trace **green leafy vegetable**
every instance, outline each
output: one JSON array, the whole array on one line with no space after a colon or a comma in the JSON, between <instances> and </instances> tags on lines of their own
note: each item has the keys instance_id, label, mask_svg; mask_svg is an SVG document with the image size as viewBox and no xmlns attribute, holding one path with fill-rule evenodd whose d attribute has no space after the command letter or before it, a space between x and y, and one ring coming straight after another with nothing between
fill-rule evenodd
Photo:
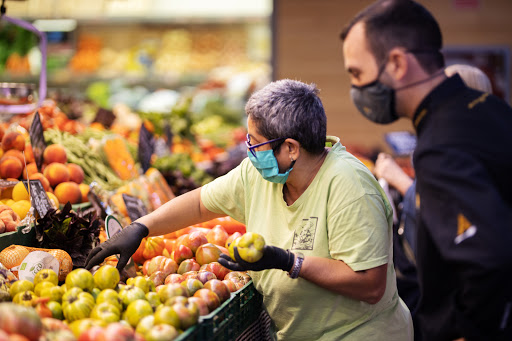
<instances>
[{"instance_id":1,"label":"green leafy vegetable","mask_svg":"<svg viewBox=\"0 0 512 341\"><path fill-rule=\"evenodd\" d=\"M36 239L40 248L57 249L61 249L69 253L72 259L74 267L84 267L86 258L90 251L99 243L100 223L94 212L81 216L80 211L74 212L69 202L60 210L51 209L44 217L37 220L36 225Z\"/></svg>"}]
</instances>

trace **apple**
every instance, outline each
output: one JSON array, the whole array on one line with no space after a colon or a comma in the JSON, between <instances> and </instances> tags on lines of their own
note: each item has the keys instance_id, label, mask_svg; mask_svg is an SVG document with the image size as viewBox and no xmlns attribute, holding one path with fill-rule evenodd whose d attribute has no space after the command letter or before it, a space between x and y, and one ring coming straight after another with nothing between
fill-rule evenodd
<instances>
[{"instance_id":1,"label":"apple","mask_svg":"<svg viewBox=\"0 0 512 341\"><path fill-rule=\"evenodd\" d=\"M226 284L226 285L230 291L231 292L235 292L239 290L236 285L233 281L224 279L222 282Z\"/></svg>"},{"instance_id":2,"label":"apple","mask_svg":"<svg viewBox=\"0 0 512 341\"><path fill-rule=\"evenodd\" d=\"M185 302L187 303L180 302L176 302L172 307L178 316L180 323L181 329L184 330L198 323L199 316L200 316L198 307L195 303L191 302Z\"/></svg>"},{"instance_id":3,"label":"apple","mask_svg":"<svg viewBox=\"0 0 512 341\"><path fill-rule=\"evenodd\" d=\"M164 341L173 340L177 338L179 334L175 327L170 325L164 324L159 324L151 328L148 332L144 334L146 341Z\"/></svg>"},{"instance_id":4,"label":"apple","mask_svg":"<svg viewBox=\"0 0 512 341\"><path fill-rule=\"evenodd\" d=\"M120 274L117 268L111 265L106 264L100 267L95 273L93 277L94 278L94 282L97 288L101 290L108 289L114 289L120 281Z\"/></svg>"},{"instance_id":5,"label":"apple","mask_svg":"<svg viewBox=\"0 0 512 341\"><path fill-rule=\"evenodd\" d=\"M185 287L183 287L179 284L174 283L172 284L163 285L162 288L158 291L158 295L161 301L161 302L165 302L170 298L176 296L185 296L185 297L189 296L187 291Z\"/></svg>"},{"instance_id":6,"label":"apple","mask_svg":"<svg viewBox=\"0 0 512 341\"><path fill-rule=\"evenodd\" d=\"M220 300L218 296L212 291L208 289L200 289L194 293L194 297L198 297L202 299L206 302L209 312L213 311L220 306Z\"/></svg>"},{"instance_id":7,"label":"apple","mask_svg":"<svg viewBox=\"0 0 512 341\"><path fill-rule=\"evenodd\" d=\"M204 284L204 288L208 289L216 293L220 300L221 304L227 300L231 297L231 293L228 287L221 280L215 279L211 279Z\"/></svg>"},{"instance_id":8,"label":"apple","mask_svg":"<svg viewBox=\"0 0 512 341\"><path fill-rule=\"evenodd\" d=\"M104 330L103 333L98 336L97 341L135 341L136 339L135 331L131 328L121 322L110 323Z\"/></svg>"},{"instance_id":9,"label":"apple","mask_svg":"<svg viewBox=\"0 0 512 341\"><path fill-rule=\"evenodd\" d=\"M135 276L137 277L128 278L126 282L127 285L132 285L137 287L141 289L146 293L150 292L155 290L155 285L153 285L151 281L143 276Z\"/></svg>"},{"instance_id":10,"label":"apple","mask_svg":"<svg viewBox=\"0 0 512 341\"><path fill-rule=\"evenodd\" d=\"M144 299L139 299L134 301L129 304L126 310L126 318L128 322L131 326L135 328L141 319L146 316L153 314L153 309L150 303Z\"/></svg>"},{"instance_id":11,"label":"apple","mask_svg":"<svg viewBox=\"0 0 512 341\"><path fill-rule=\"evenodd\" d=\"M180 328L181 323L178 315L176 311L171 307L163 305L161 305L156 311L154 314L154 321L155 325L163 324L170 325L176 328Z\"/></svg>"},{"instance_id":12,"label":"apple","mask_svg":"<svg viewBox=\"0 0 512 341\"><path fill-rule=\"evenodd\" d=\"M219 280L223 280L226 275L230 272L230 270L222 266L220 263L216 262L212 262L212 263L202 265L199 271L204 270L209 271L214 273Z\"/></svg>"},{"instance_id":13,"label":"apple","mask_svg":"<svg viewBox=\"0 0 512 341\"><path fill-rule=\"evenodd\" d=\"M188 296L193 296L196 291L203 288L203 286L202 282L197 279L188 279L183 282L179 284L188 291Z\"/></svg>"},{"instance_id":14,"label":"apple","mask_svg":"<svg viewBox=\"0 0 512 341\"><path fill-rule=\"evenodd\" d=\"M204 284L208 281L212 279L217 279L216 275L213 272L205 270L202 270L197 273L197 279L198 279Z\"/></svg>"},{"instance_id":15,"label":"apple","mask_svg":"<svg viewBox=\"0 0 512 341\"><path fill-rule=\"evenodd\" d=\"M175 273L177 274L171 274L166 277L164 284L177 283L179 283L178 284L182 282L186 279L183 275L179 274Z\"/></svg>"},{"instance_id":16,"label":"apple","mask_svg":"<svg viewBox=\"0 0 512 341\"><path fill-rule=\"evenodd\" d=\"M76 338L78 338L86 331L94 327L101 327L99 328L106 326L106 324L104 321L92 319L90 318L86 318L84 319L76 320L76 321L69 323L69 321L67 321L69 326L69 328Z\"/></svg>"},{"instance_id":17,"label":"apple","mask_svg":"<svg viewBox=\"0 0 512 341\"><path fill-rule=\"evenodd\" d=\"M200 245L208 243L205 233L204 233L200 231L194 231L186 236L181 242L181 244L190 248L195 255L197 249Z\"/></svg>"},{"instance_id":18,"label":"apple","mask_svg":"<svg viewBox=\"0 0 512 341\"><path fill-rule=\"evenodd\" d=\"M161 271L167 274L174 273L177 271L178 265L173 259L159 255L149 260L144 263L143 268L144 275L148 276L157 271Z\"/></svg>"},{"instance_id":19,"label":"apple","mask_svg":"<svg viewBox=\"0 0 512 341\"><path fill-rule=\"evenodd\" d=\"M104 321L108 323L117 322L120 320L121 313L119 309L115 304L108 302L102 302L102 303L95 305L92 310L90 316L91 318Z\"/></svg>"},{"instance_id":20,"label":"apple","mask_svg":"<svg viewBox=\"0 0 512 341\"><path fill-rule=\"evenodd\" d=\"M207 243L198 247L195 254L196 260L200 265L202 265L217 261L222 253L222 251L215 245L211 243Z\"/></svg>"},{"instance_id":21,"label":"apple","mask_svg":"<svg viewBox=\"0 0 512 341\"><path fill-rule=\"evenodd\" d=\"M233 241L239 237L240 237L243 235L239 232L235 232L228 237L224 246L226 247L224 248L229 248L229 246Z\"/></svg>"},{"instance_id":22,"label":"apple","mask_svg":"<svg viewBox=\"0 0 512 341\"><path fill-rule=\"evenodd\" d=\"M220 225L215 225L206 235L208 242L217 245L224 246L226 243L227 238L228 240L229 235L224 228Z\"/></svg>"},{"instance_id":23,"label":"apple","mask_svg":"<svg viewBox=\"0 0 512 341\"><path fill-rule=\"evenodd\" d=\"M172 297L165 302L164 305L171 306L172 306L176 303L187 303L188 301L188 297L182 296L175 296L173 297Z\"/></svg>"},{"instance_id":24,"label":"apple","mask_svg":"<svg viewBox=\"0 0 512 341\"><path fill-rule=\"evenodd\" d=\"M237 243L236 247L240 256L244 261L252 263L256 262L262 258L264 253L265 241L262 235L253 232L247 232L238 239L236 239ZM232 259L236 261L234 254L231 254L231 244L230 247L230 255Z\"/></svg>"},{"instance_id":25,"label":"apple","mask_svg":"<svg viewBox=\"0 0 512 341\"><path fill-rule=\"evenodd\" d=\"M209 314L209 309L207 304L203 298L193 296L188 298L189 302L191 302L195 303L198 307L199 312L200 316L204 316Z\"/></svg>"},{"instance_id":26,"label":"apple","mask_svg":"<svg viewBox=\"0 0 512 341\"><path fill-rule=\"evenodd\" d=\"M195 259L191 258L192 259L187 259L181 262L181 263L179 266L177 273L182 274L189 271L197 271L200 269L201 265L199 265Z\"/></svg>"},{"instance_id":27,"label":"apple","mask_svg":"<svg viewBox=\"0 0 512 341\"><path fill-rule=\"evenodd\" d=\"M124 308L125 309L127 308L129 304L136 300L141 299L145 299L145 292L140 288L133 285L126 285L123 289L119 291L119 298L120 298Z\"/></svg>"}]
</instances>

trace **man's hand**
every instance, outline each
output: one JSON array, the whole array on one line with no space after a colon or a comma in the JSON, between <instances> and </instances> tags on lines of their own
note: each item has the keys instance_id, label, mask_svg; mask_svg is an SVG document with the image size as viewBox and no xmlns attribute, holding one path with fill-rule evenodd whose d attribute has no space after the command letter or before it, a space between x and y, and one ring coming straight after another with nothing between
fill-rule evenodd
<instances>
[{"instance_id":1,"label":"man's hand","mask_svg":"<svg viewBox=\"0 0 512 341\"><path fill-rule=\"evenodd\" d=\"M88 256L84 267L89 270L96 265L100 264L105 258L115 254L120 254L120 258L117 265L117 269L120 271L125 267L129 259L135 252L138 248L143 238L149 234L148 228L144 225L138 222L134 222L117 233L110 239L109 239L92 250Z\"/></svg>"},{"instance_id":2,"label":"man's hand","mask_svg":"<svg viewBox=\"0 0 512 341\"><path fill-rule=\"evenodd\" d=\"M294 262L295 256L292 252L273 246L267 246L264 247L263 257L259 261L252 263L244 261L240 256L236 247L234 247L234 253L236 260L236 262L231 259L228 255L222 253L218 261L219 263L230 270L239 271L247 271L245 270L259 271L267 269L279 269L288 272L292 269Z\"/></svg>"}]
</instances>

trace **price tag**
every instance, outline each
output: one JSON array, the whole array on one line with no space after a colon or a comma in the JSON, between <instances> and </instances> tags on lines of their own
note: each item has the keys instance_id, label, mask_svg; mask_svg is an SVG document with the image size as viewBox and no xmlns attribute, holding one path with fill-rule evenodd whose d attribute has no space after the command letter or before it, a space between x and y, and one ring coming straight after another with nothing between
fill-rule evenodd
<instances>
[{"instance_id":1,"label":"price tag","mask_svg":"<svg viewBox=\"0 0 512 341\"><path fill-rule=\"evenodd\" d=\"M29 181L30 185L30 190L29 192L28 184L28 180L23 180L25 187L29 193L35 210L39 213L40 217L44 217L50 209L54 208L51 203L41 182L35 179Z\"/></svg>"},{"instance_id":2,"label":"price tag","mask_svg":"<svg viewBox=\"0 0 512 341\"><path fill-rule=\"evenodd\" d=\"M102 124L105 128L110 128L116 118L116 117L112 111L104 108L99 108L96 114L96 116L93 122L97 122Z\"/></svg>"},{"instance_id":3,"label":"price tag","mask_svg":"<svg viewBox=\"0 0 512 341\"><path fill-rule=\"evenodd\" d=\"M44 139L43 128L39 114L36 110L31 126L29 130L29 134L33 152L35 160L38 170L40 170L43 163L43 154L46 147L46 143Z\"/></svg>"},{"instance_id":4,"label":"price tag","mask_svg":"<svg viewBox=\"0 0 512 341\"><path fill-rule=\"evenodd\" d=\"M134 221L143 216L147 215L148 213L146 208L143 203L139 198L129 195L123 193L122 196L125 203L128 214L131 220Z\"/></svg>"},{"instance_id":5,"label":"price tag","mask_svg":"<svg viewBox=\"0 0 512 341\"><path fill-rule=\"evenodd\" d=\"M164 126L164 133L166 137L166 143L169 148L171 148L173 143L173 133L172 133L169 121L166 121L165 125Z\"/></svg>"},{"instance_id":6,"label":"price tag","mask_svg":"<svg viewBox=\"0 0 512 341\"><path fill-rule=\"evenodd\" d=\"M105 207L104 207L102 202L96 193L95 193L91 190L90 190L87 196L90 202L94 208L96 212L98 217L102 220L105 221L107 215Z\"/></svg>"},{"instance_id":7,"label":"price tag","mask_svg":"<svg viewBox=\"0 0 512 341\"><path fill-rule=\"evenodd\" d=\"M154 151L154 141L153 136L146 128L143 123L140 129L139 138L138 155L144 174L150 167L150 163L152 155Z\"/></svg>"},{"instance_id":8,"label":"price tag","mask_svg":"<svg viewBox=\"0 0 512 341\"><path fill-rule=\"evenodd\" d=\"M13 187L20 181L13 181L2 179L0 179L0 189L4 189Z\"/></svg>"}]
</instances>

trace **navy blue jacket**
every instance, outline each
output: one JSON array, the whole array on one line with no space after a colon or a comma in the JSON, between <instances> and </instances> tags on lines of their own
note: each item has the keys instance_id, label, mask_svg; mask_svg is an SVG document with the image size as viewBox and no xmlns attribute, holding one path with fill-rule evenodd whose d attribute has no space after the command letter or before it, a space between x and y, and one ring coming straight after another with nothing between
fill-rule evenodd
<instances>
[{"instance_id":1,"label":"navy blue jacket","mask_svg":"<svg viewBox=\"0 0 512 341\"><path fill-rule=\"evenodd\" d=\"M467 88L458 74L446 80L437 87L422 101L415 114L413 121L418 137L418 141L413 160L417 182L416 188L420 203L417 237L417 266L422 297L419 303L417 315L424 341L453 340L463 336L468 340L512 340L512 108L495 96Z\"/></svg>"}]
</instances>

